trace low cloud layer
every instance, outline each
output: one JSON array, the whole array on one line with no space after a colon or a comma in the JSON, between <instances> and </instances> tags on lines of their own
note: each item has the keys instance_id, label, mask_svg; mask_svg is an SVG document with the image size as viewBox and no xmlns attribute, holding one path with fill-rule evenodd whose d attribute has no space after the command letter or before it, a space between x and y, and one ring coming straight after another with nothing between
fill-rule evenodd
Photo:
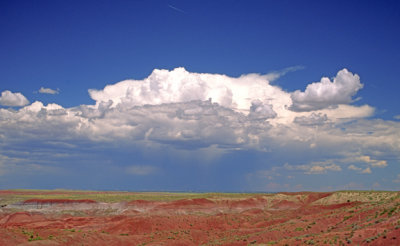
<instances>
[{"instance_id":1,"label":"low cloud layer","mask_svg":"<svg viewBox=\"0 0 400 246\"><path fill-rule=\"evenodd\" d=\"M24 106L28 104L29 104L29 102L27 98L25 96L18 92L14 93L8 90L6 90L2 92L0 98L0 105L7 106Z\"/></svg>"},{"instance_id":2,"label":"low cloud layer","mask_svg":"<svg viewBox=\"0 0 400 246\"><path fill-rule=\"evenodd\" d=\"M287 170L294 171L298 170L302 171L306 174L321 174L325 173L329 171L333 171L337 172L342 171L342 169L339 165L324 161L326 162L313 162L309 164L301 165L296 165L294 166L286 163L283 167Z\"/></svg>"}]
</instances>

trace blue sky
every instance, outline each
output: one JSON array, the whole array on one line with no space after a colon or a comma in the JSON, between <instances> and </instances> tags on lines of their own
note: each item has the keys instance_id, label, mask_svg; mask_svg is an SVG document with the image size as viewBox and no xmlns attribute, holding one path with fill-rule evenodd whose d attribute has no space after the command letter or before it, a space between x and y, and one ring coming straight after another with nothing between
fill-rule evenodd
<instances>
[{"instance_id":1,"label":"blue sky","mask_svg":"<svg viewBox=\"0 0 400 246\"><path fill-rule=\"evenodd\" d=\"M208 191L275 191L365 189L383 189L398 190L400 183L400 101L397 94L400 89L397 71L400 66L400 4L395 1L1 1L0 6L0 75L0 188L43 188Z\"/></svg>"}]
</instances>

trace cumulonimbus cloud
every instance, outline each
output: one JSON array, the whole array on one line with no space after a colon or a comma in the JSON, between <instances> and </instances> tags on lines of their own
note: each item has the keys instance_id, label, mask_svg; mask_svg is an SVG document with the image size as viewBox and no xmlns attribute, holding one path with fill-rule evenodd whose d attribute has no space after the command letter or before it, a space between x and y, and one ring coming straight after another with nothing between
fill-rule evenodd
<instances>
[{"instance_id":1,"label":"cumulonimbus cloud","mask_svg":"<svg viewBox=\"0 0 400 246\"><path fill-rule=\"evenodd\" d=\"M193 148L205 147L213 145L238 147L247 146L259 146L268 143L273 138L280 139L284 136L301 140L311 139L305 130L298 130L304 127L342 121L348 117L361 118L368 116L374 111L368 106L341 105L335 109L326 109L309 113L292 111L288 108L292 105L292 94L277 86L269 84L270 75L248 74L235 78L219 74L191 73L182 68L178 68L171 71L155 69L150 76L142 80L127 80L108 85L102 90L88 90L96 105L83 105L72 108L64 108L60 105L52 104L45 106L38 101L15 112L3 110L0 114L10 122L14 122L14 129L17 125L21 135L24 131L23 127L37 127L36 132L40 132L39 128L44 128L48 131L62 129L69 136L85 136L92 140L102 141L123 138L133 141L149 141ZM346 70L341 70L334 83L345 84L353 78L359 78ZM332 90L337 91L335 85ZM283 136L281 131L286 131Z\"/></svg>"},{"instance_id":2,"label":"cumulonimbus cloud","mask_svg":"<svg viewBox=\"0 0 400 246\"><path fill-rule=\"evenodd\" d=\"M28 104L29 104L29 102L27 98L25 96L18 92L14 93L8 90L6 90L2 92L0 98L0 105L7 106L24 106Z\"/></svg>"},{"instance_id":3,"label":"cumulonimbus cloud","mask_svg":"<svg viewBox=\"0 0 400 246\"><path fill-rule=\"evenodd\" d=\"M102 89L90 89L89 93L95 104L66 108L56 104L44 105L40 102L35 102L18 110L0 108L0 140L6 143L12 139L13 142L36 141L75 143L83 140L87 145L102 143L112 146L123 144L127 146L168 146L182 151L211 149L225 151L249 149L283 156L295 151L318 153L328 156L338 153L343 157L345 153L362 149L365 156L370 156L368 167L384 167L389 164L380 160L376 155L377 150L393 153L400 153L400 122L365 119L373 114L373 108L367 105L359 106L349 105L351 98L362 86L358 76L342 69L332 82L322 79L320 83L309 85L305 92L290 93L269 82L270 75L249 74L234 78L225 75L187 72L184 68L178 68L171 71L155 69L150 76L142 80L127 80L109 85ZM318 164L305 166L308 173L322 173L347 169L332 164L326 165ZM319 90L327 95L319 94ZM321 105L316 103L323 100Z\"/></svg>"},{"instance_id":4,"label":"cumulonimbus cloud","mask_svg":"<svg viewBox=\"0 0 400 246\"><path fill-rule=\"evenodd\" d=\"M274 110L278 110L286 105L291 103L289 94L285 92L279 87L270 85L268 75L250 74L235 78L219 74L191 73L182 68L177 68L171 71L155 69L150 76L141 81L135 80L127 80L111 85L106 86L103 90L89 90L90 97L98 103L112 101L111 107L116 107L119 105L123 107L150 105L158 105L166 103L176 103L187 102L196 100L205 101L210 99L215 102L224 107L243 112L249 113L255 99L263 105L270 105L272 101L272 106L269 110L268 117L272 116ZM263 112L270 106L265 106Z\"/></svg>"}]
</instances>

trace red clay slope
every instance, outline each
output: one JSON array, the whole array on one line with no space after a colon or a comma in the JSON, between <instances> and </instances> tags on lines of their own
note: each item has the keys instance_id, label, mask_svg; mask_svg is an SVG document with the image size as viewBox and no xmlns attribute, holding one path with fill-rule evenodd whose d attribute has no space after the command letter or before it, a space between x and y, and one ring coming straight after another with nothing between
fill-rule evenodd
<instances>
[{"instance_id":1,"label":"red clay slope","mask_svg":"<svg viewBox=\"0 0 400 246\"><path fill-rule=\"evenodd\" d=\"M51 210L43 210L47 213L32 213L28 211L15 212L7 209L0 210L0 245L102 245L258 245L276 244L280 245L400 245L400 195L387 200L374 202L348 202L336 204L314 204L317 199L327 197L327 194L313 193L288 193L283 196L258 196L246 199L188 199L166 202L131 201L119 210L87 211L79 211L67 213L51 212ZM134 213L128 213L139 205L145 208L148 206L152 209ZM49 199L44 199L40 201L52 201Z\"/></svg>"}]
</instances>

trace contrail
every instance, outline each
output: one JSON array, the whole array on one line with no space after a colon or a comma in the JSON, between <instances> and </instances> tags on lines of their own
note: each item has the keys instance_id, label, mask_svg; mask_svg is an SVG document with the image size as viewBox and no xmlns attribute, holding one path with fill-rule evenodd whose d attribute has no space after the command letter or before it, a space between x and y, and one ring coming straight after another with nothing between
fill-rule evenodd
<instances>
[{"instance_id":1,"label":"contrail","mask_svg":"<svg viewBox=\"0 0 400 246\"><path fill-rule=\"evenodd\" d=\"M182 13L186 14L186 12L176 7L169 4L168 3L168 7L169 7L174 10Z\"/></svg>"}]
</instances>

